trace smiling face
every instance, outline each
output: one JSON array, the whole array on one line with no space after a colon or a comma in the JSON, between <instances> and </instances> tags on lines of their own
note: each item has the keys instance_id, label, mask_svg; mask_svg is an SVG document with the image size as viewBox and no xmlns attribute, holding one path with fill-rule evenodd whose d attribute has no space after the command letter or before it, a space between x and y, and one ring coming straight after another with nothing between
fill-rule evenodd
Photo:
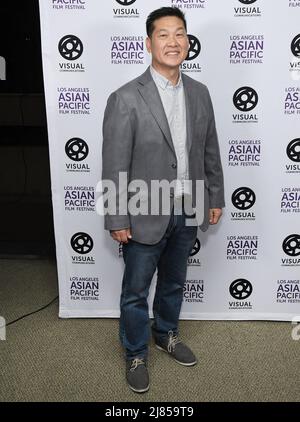
<instances>
[{"instance_id":1,"label":"smiling face","mask_svg":"<svg viewBox=\"0 0 300 422\"><path fill-rule=\"evenodd\" d=\"M148 52L152 54L152 64L155 69L163 73L172 69L178 69L181 63L186 59L189 48L189 40L184 26L184 22L179 18L175 16L165 16L167 17L160 18L154 21L154 30L151 37L146 39L146 44Z\"/></svg>"}]
</instances>

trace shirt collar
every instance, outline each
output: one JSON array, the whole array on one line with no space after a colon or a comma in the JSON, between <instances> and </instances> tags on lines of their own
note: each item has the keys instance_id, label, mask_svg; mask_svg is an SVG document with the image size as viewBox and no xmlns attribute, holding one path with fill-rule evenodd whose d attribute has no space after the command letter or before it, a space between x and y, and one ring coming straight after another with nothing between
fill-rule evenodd
<instances>
[{"instance_id":1,"label":"shirt collar","mask_svg":"<svg viewBox=\"0 0 300 422\"><path fill-rule=\"evenodd\" d=\"M162 75L156 70L155 70L153 66L151 64L150 69L150 71L153 78L157 85L158 84L164 90L171 87L172 88L178 88L181 86L182 82L182 76L180 70L179 73L179 78L177 84L174 86L167 78Z\"/></svg>"}]
</instances>

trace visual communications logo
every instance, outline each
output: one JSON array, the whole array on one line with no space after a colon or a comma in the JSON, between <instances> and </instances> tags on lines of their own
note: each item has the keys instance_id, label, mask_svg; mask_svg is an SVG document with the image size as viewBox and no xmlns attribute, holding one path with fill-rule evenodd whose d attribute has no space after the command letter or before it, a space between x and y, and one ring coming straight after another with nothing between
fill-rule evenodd
<instances>
[{"instance_id":1,"label":"visual communications logo","mask_svg":"<svg viewBox=\"0 0 300 422\"><path fill-rule=\"evenodd\" d=\"M135 7L134 2L135 4L137 0L115 0L116 4L116 6L122 6L120 7L114 7L113 10L113 17L116 18L139 18L140 14L139 15L139 10Z\"/></svg>"},{"instance_id":2,"label":"visual communications logo","mask_svg":"<svg viewBox=\"0 0 300 422\"><path fill-rule=\"evenodd\" d=\"M200 41L196 36L189 34L188 33L189 45L190 45L189 50L187 56L185 60L181 65L181 70L187 73L188 72L201 72L202 68L198 60L196 60L199 56L201 52L201 45Z\"/></svg>"},{"instance_id":3,"label":"visual communications logo","mask_svg":"<svg viewBox=\"0 0 300 422\"><path fill-rule=\"evenodd\" d=\"M295 233L289 235L283 240L282 244L282 248L283 252L290 258L282 258L281 261L281 265L284 266L300 266L300 235Z\"/></svg>"},{"instance_id":4,"label":"visual communications logo","mask_svg":"<svg viewBox=\"0 0 300 422\"><path fill-rule=\"evenodd\" d=\"M83 162L88 156L89 152L89 148L87 143L83 139L75 137L67 141L65 145L65 152L67 156L74 163L65 163L66 171L69 172L90 172L89 164Z\"/></svg>"},{"instance_id":5,"label":"visual communications logo","mask_svg":"<svg viewBox=\"0 0 300 422\"><path fill-rule=\"evenodd\" d=\"M117 2L118 3L123 6L127 6L131 5L137 1L135 0L116 0Z\"/></svg>"},{"instance_id":6,"label":"visual communications logo","mask_svg":"<svg viewBox=\"0 0 300 422\"><path fill-rule=\"evenodd\" d=\"M293 38L293 39L291 43L291 49L292 53L295 57L300 58L300 33Z\"/></svg>"},{"instance_id":7,"label":"visual communications logo","mask_svg":"<svg viewBox=\"0 0 300 422\"><path fill-rule=\"evenodd\" d=\"M286 149L286 154L290 162L285 164L286 173L291 173L291 174L295 173L299 174L300 172L300 138L296 138L289 142Z\"/></svg>"},{"instance_id":8,"label":"visual communications logo","mask_svg":"<svg viewBox=\"0 0 300 422\"><path fill-rule=\"evenodd\" d=\"M247 5L255 3L257 0L239 0L240 2L241 3Z\"/></svg>"},{"instance_id":9,"label":"visual communications logo","mask_svg":"<svg viewBox=\"0 0 300 422\"><path fill-rule=\"evenodd\" d=\"M300 162L300 138L298 138L293 140L289 143L289 144L286 151L289 158L291 160L295 162Z\"/></svg>"},{"instance_id":10,"label":"visual communications logo","mask_svg":"<svg viewBox=\"0 0 300 422\"><path fill-rule=\"evenodd\" d=\"M88 254L92 251L94 244L92 237L88 234L84 232L78 232L73 235L70 241L70 242L72 249L79 255L73 256L72 257L72 263L77 264L93 264L96 262L95 261L93 256L89 256Z\"/></svg>"},{"instance_id":11,"label":"visual communications logo","mask_svg":"<svg viewBox=\"0 0 300 422\"><path fill-rule=\"evenodd\" d=\"M201 247L201 245L199 239L197 238L194 245L192 250L188 259L188 266L196 266L200 267L201 266L201 262L199 258L197 256L200 251Z\"/></svg>"},{"instance_id":12,"label":"visual communications logo","mask_svg":"<svg viewBox=\"0 0 300 422\"><path fill-rule=\"evenodd\" d=\"M77 36L73 35L66 35L60 39L58 46L59 51L61 55L64 59L69 60L71 61L76 60L82 55L83 51L83 45L81 41Z\"/></svg>"},{"instance_id":13,"label":"visual communications logo","mask_svg":"<svg viewBox=\"0 0 300 422\"><path fill-rule=\"evenodd\" d=\"M82 55L84 49L82 41L78 37L74 35L64 35L60 40L58 44L58 50L62 58L66 60L66 62L59 62L59 72L84 72L85 68L83 63L77 61Z\"/></svg>"},{"instance_id":14,"label":"visual communications logo","mask_svg":"<svg viewBox=\"0 0 300 422\"><path fill-rule=\"evenodd\" d=\"M300 7L300 1L298 0L289 0L289 7L293 8Z\"/></svg>"},{"instance_id":15,"label":"visual communications logo","mask_svg":"<svg viewBox=\"0 0 300 422\"><path fill-rule=\"evenodd\" d=\"M290 66L289 70L291 74L292 79L296 81L300 80L300 33L293 38L293 39L291 43L291 51L293 56L291 61L290 62Z\"/></svg>"},{"instance_id":16,"label":"visual communications logo","mask_svg":"<svg viewBox=\"0 0 300 422\"><path fill-rule=\"evenodd\" d=\"M243 278L240 278L235 280L230 284L229 290L230 296L237 300L235 301L229 301L229 309L233 310L234 309L244 310L244 309L248 310L252 309L252 305L250 301L245 299L248 299L251 295L253 291L253 287L251 283L247 280Z\"/></svg>"},{"instance_id":17,"label":"visual communications logo","mask_svg":"<svg viewBox=\"0 0 300 422\"><path fill-rule=\"evenodd\" d=\"M258 95L255 89L247 86L243 86L235 91L233 98L233 103L237 110L238 110L243 114L233 114L233 123L257 123L258 119L257 115L249 112L254 110L258 103Z\"/></svg>"},{"instance_id":18,"label":"visual communications logo","mask_svg":"<svg viewBox=\"0 0 300 422\"><path fill-rule=\"evenodd\" d=\"M258 95L256 91L252 88L248 87L240 87L235 93L233 97L233 101L236 108L240 111L244 112L248 112L254 109L256 106L258 102Z\"/></svg>"},{"instance_id":19,"label":"visual communications logo","mask_svg":"<svg viewBox=\"0 0 300 422\"><path fill-rule=\"evenodd\" d=\"M240 187L235 190L232 194L231 200L234 207L241 211L237 212L231 212L231 220L233 221L240 220L251 221L255 220L255 215L253 211L249 211L254 205L256 201L256 197L255 193L251 188L247 187Z\"/></svg>"},{"instance_id":20,"label":"visual communications logo","mask_svg":"<svg viewBox=\"0 0 300 422\"><path fill-rule=\"evenodd\" d=\"M234 17L238 18L245 17L260 17L262 16L262 12L260 8L256 2L258 2L258 0L238 0L242 5L243 6L237 4L234 8Z\"/></svg>"}]
</instances>

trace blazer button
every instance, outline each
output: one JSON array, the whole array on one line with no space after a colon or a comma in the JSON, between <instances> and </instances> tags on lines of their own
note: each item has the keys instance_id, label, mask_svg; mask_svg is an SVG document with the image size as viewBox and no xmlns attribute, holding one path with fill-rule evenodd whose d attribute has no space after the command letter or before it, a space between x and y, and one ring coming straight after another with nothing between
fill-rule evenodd
<instances>
[{"instance_id":1,"label":"blazer button","mask_svg":"<svg viewBox=\"0 0 300 422\"><path fill-rule=\"evenodd\" d=\"M172 166L172 168L176 169L177 168L177 164L173 163Z\"/></svg>"}]
</instances>

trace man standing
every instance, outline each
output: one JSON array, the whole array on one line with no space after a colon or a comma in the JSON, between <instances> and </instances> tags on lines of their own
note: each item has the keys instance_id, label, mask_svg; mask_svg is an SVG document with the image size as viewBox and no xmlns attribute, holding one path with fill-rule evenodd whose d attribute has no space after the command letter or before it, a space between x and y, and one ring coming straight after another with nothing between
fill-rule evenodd
<instances>
[{"instance_id":1,"label":"man standing","mask_svg":"<svg viewBox=\"0 0 300 422\"><path fill-rule=\"evenodd\" d=\"M187 57L189 45L184 14L178 8L164 7L152 12L148 17L146 25L147 31L146 47L152 58L152 64L141 76L128 83L110 95L105 112L103 124L103 170L102 179L113 181L116 187L116 213L105 214L105 229L109 230L114 240L122 242L125 266L120 304L120 339L126 353L126 378L130 388L137 393L149 390L149 377L147 368L148 346L151 329L157 347L171 356L177 363L187 366L194 366L198 362L193 353L179 338L178 323L187 268L187 260L196 240L198 223L204 231L210 224L216 224L220 218L224 204L223 176L212 105L206 86L180 73L180 65ZM127 182L139 179L149 185L153 180L177 182L166 198L170 203L170 211L167 215L160 208L158 213L141 213L131 212L129 205L126 212L120 212L125 193L132 194L129 189L120 186L120 174L128 176ZM195 181L204 181L204 196L202 202L204 209L204 220L192 225L187 223L188 218L187 207L194 212L196 201ZM154 322L150 330L147 298L151 281L156 270L158 270L155 296L153 306ZM148 206L148 202L154 199L148 189L140 190L136 195L141 204Z\"/></svg>"}]
</instances>

